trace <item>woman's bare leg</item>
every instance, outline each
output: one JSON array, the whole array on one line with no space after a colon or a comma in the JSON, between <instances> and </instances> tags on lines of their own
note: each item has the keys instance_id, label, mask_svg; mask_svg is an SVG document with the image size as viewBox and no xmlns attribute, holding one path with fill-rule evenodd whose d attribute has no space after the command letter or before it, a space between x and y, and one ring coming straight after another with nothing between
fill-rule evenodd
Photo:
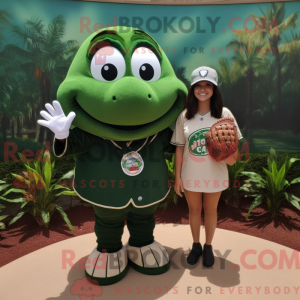
<instances>
[{"instance_id":1,"label":"woman's bare leg","mask_svg":"<svg viewBox=\"0 0 300 300\"><path fill-rule=\"evenodd\" d=\"M188 203L189 209L189 220L194 243L199 243L200 233L201 220L202 202L202 192L195 192L184 189L184 193Z\"/></svg>"},{"instance_id":2,"label":"woman's bare leg","mask_svg":"<svg viewBox=\"0 0 300 300\"><path fill-rule=\"evenodd\" d=\"M218 204L222 191L218 192L212 193L204 193L203 198L203 206L205 214L204 219L205 230L206 236L206 243L207 245L211 245L217 223L217 208Z\"/></svg>"}]
</instances>

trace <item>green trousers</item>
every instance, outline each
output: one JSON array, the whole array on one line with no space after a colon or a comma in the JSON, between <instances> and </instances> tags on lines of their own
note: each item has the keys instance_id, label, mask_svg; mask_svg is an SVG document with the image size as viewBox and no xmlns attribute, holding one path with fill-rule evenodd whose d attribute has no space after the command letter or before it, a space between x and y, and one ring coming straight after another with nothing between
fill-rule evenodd
<instances>
[{"instance_id":1,"label":"green trousers","mask_svg":"<svg viewBox=\"0 0 300 300\"><path fill-rule=\"evenodd\" d=\"M121 239L124 231L124 221L126 214L128 214L127 225L130 235L129 241L128 242L130 246L141 247L153 243L154 239L153 233L155 225L154 213L156 210L159 203L143 208L137 208L131 204L122 209L109 209L93 205L95 212L95 225L94 230L97 237L97 250L101 252L105 249L107 253L116 252L122 248L122 243Z\"/></svg>"}]
</instances>

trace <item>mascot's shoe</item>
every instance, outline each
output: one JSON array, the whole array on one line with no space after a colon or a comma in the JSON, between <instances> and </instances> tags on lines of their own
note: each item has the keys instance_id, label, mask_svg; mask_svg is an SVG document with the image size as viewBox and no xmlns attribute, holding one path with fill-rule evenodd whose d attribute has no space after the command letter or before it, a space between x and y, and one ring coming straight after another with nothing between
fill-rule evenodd
<instances>
[{"instance_id":1,"label":"mascot's shoe","mask_svg":"<svg viewBox=\"0 0 300 300\"><path fill-rule=\"evenodd\" d=\"M170 265L170 261L169 256L165 248L158 242L154 241L153 243L142 247L138 247L130 246L128 243L126 244L127 248L129 264L132 268L141 273L149 275L156 275L164 273L169 269Z\"/></svg>"},{"instance_id":2,"label":"mascot's shoe","mask_svg":"<svg viewBox=\"0 0 300 300\"><path fill-rule=\"evenodd\" d=\"M127 273L129 267L128 265L127 250L125 245L119 251L112 253L104 253L98 251L97 247L92 251L87 260L86 265L85 276L98 281L99 285L108 285L113 284L121 280Z\"/></svg>"}]
</instances>

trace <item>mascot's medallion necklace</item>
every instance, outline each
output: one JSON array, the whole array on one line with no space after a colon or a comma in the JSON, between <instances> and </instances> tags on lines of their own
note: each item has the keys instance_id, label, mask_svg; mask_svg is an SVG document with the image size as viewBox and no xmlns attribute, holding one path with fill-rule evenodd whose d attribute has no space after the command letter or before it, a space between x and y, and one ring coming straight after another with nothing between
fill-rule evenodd
<instances>
[{"instance_id":1,"label":"mascot's medallion necklace","mask_svg":"<svg viewBox=\"0 0 300 300\"><path fill-rule=\"evenodd\" d=\"M133 176L135 176L141 173L144 167L144 162L141 156L138 152L138 151L142 149L147 142L148 140L148 136L147 138L143 145L136 151L132 151L123 155L121 162L121 167L123 171L126 175ZM119 148L122 149L121 147L117 145L114 141L111 140L112 143ZM127 148L130 145L132 141L131 141L127 143Z\"/></svg>"}]
</instances>

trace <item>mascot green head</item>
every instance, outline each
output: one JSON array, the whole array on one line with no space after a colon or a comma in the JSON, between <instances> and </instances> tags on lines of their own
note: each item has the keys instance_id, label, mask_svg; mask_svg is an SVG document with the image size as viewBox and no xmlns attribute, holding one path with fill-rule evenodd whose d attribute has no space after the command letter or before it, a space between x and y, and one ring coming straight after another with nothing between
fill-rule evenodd
<instances>
[{"instance_id":1,"label":"mascot green head","mask_svg":"<svg viewBox=\"0 0 300 300\"><path fill-rule=\"evenodd\" d=\"M115 30L103 29L93 34L85 40L79 49L69 69L67 76L58 89L57 97L66 115L73 110L77 115L72 124L87 132L100 137L120 141L136 140L150 136L168 127L175 121L184 107L187 91L185 85L177 78L167 57L155 40L145 32L136 28L118 26Z\"/></svg>"}]
</instances>

